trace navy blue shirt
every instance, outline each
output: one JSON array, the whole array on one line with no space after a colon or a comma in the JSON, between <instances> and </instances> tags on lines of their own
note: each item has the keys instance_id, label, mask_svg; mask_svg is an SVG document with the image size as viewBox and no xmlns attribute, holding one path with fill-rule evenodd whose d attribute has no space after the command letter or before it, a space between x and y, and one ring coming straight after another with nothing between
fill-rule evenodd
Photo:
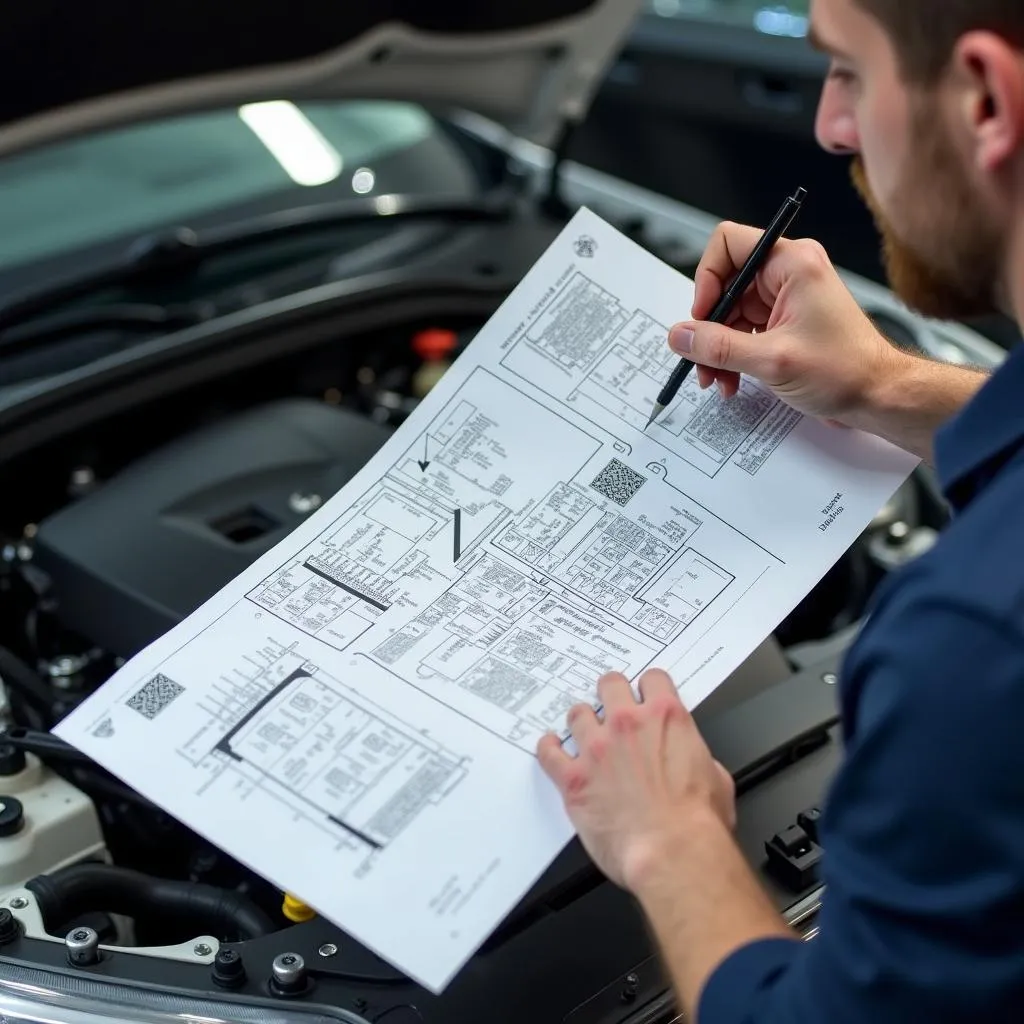
<instances>
[{"instance_id":1,"label":"navy blue shirt","mask_svg":"<svg viewBox=\"0 0 1024 1024\"><path fill-rule=\"evenodd\" d=\"M1024 1021L1024 347L1016 350L959 416L939 432L936 465L955 516L935 548L884 585L846 662L840 682L846 757L830 792L821 826L826 888L818 938L804 944L781 938L756 942L734 953L713 973L700 998L698 1024L997 1024Z\"/></svg>"}]
</instances>

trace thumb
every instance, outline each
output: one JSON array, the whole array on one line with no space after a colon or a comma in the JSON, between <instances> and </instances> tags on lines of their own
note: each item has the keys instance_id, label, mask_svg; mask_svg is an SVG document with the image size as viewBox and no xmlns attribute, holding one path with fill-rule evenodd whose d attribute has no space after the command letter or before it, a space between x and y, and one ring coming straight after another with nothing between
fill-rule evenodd
<instances>
[{"instance_id":1,"label":"thumb","mask_svg":"<svg viewBox=\"0 0 1024 1024\"><path fill-rule=\"evenodd\" d=\"M767 333L754 335L733 329L723 324L703 322L689 322L672 327L669 337L669 344L673 351L700 366L742 374L762 379L768 370L770 346Z\"/></svg>"}]
</instances>

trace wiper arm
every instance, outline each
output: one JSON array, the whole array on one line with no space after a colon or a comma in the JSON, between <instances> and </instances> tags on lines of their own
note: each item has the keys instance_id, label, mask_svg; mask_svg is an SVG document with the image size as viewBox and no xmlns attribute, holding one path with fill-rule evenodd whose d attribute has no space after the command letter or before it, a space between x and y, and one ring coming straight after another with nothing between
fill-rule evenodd
<instances>
[{"instance_id":1,"label":"wiper arm","mask_svg":"<svg viewBox=\"0 0 1024 1024\"><path fill-rule=\"evenodd\" d=\"M197 308L185 305L164 306L156 304L119 303L101 307L62 312L30 324L23 324L10 329L0 339L0 351L7 354L89 331L149 332L177 330L199 323L203 317Z\"/></svg>"},{"instance_id":2,"label":"wiper arm","mask_svg":"<svg viewBox=\"0 0 1024 1024\"><path fill-rule=\"evenodd\" d=\"M48 312L54 307L111 288L130 288L192 273L208 259L268 243L354 225L379 223L386 219L404 221L442 219L454 223L499 222L510 218L515 202L505 193L482 199L463 200L395 195L382 195L277 211L235 224L197 232L185 226L140 237L128 249L124 256L105 266L91 269L0 302L0 351L6 347L6 331ZM123 317L121 323L146 326L146 315L134 318ZM92 326L92 321L83 312L82 327ZM95 316L102 322L102 312L96 311ZM22 344L12 337L12 344Z\"/></svg>"}]
</instances>

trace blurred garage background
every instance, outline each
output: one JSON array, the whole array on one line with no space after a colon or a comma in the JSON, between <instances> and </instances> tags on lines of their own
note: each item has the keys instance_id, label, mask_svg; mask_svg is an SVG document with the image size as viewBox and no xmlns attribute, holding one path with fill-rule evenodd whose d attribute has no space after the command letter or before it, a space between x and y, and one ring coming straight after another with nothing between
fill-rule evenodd
<instances>
[{"instance_id":1,"label":"blurred garage background","mask_svg":"<svg viewBox=\"0 0 1024 1024\"><path fill-rule=\"evenodd\" d=\"M847 161L823 153L814 140L815 110L828 62L806 44L809 0L767 5L757 0L650 0L618 62L612 67L588 119L569 152L573 159L724 217L760 225L776 211L780 197L800 184L811 190L798 230L823 242L837 264L870 278L883 280L878 241L871 219L849 183ZM1017 344L1020 335L1009 321L995 319L971 324L1008 347Z\"/></svg>"}]
</instances>

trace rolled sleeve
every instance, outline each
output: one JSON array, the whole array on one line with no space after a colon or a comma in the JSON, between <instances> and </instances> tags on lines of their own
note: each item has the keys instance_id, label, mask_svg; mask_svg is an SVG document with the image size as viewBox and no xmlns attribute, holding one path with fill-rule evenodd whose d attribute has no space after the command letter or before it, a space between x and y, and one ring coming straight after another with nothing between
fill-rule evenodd
<instances>
[{"instance_id":1,"label":"rolled sleeve","mask_svg":"<svg viewBox=\"0 0 1024 1024\"><path fill-rule=\"evenodd\" d=\"M896 591L862 636L846 667L843 694L847 755L833 787L822 823L825 895L818 936L807 944L781 939L758 942L740 950L723 962L707 982L698 1005L698 1024L902 1024L919 1020L934 1024L1020 1022L1024 998L1024 714L1024 642L1018 622L1001 620L953 595L911 584Z\"/></svg>"}]
</instances>

